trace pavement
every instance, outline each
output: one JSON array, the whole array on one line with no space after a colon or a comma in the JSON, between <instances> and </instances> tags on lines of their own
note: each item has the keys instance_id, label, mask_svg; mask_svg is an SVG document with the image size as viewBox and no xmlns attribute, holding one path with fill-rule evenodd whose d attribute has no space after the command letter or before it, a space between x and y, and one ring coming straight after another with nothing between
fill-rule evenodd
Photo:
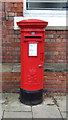
<instances>
[{"instance_id":1,"label":"pavement","mask_svg":"<svg viewBox=\"0 0 68 120\"><path fill-rule=\"evenodd\" d=\"M34 120L39 119L43 120L41 119L48 120L68 120L67 116L68 110L67 112L66 105L67 107L66 102L68 97L64 96L54 96L56 95L48 97L45 94L45 97L43 101L44 102L38 105L32 106L30 106L20 103L19 98L19 94L17 93L0 93L0 120L24 120L22 119L27 120L25 119Z\"/></svg>"}]
</instances>

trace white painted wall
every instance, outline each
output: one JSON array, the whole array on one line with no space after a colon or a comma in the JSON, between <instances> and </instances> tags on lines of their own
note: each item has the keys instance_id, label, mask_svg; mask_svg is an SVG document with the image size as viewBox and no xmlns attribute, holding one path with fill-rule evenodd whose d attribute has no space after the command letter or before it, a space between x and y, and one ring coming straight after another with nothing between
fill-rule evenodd
<instances>
[{"instance_id":1,"label":"white painted wall","mask_svg":"<svg viewBox=\"0 0 68 120\"><path fill-rule=\"evenodd\" d=\"M67 23L66 20L67 22L67 17L14 17L14 29L16 30L20 28L18 27L16 22L23 20L30 19L38 19L43 20L48 22L48 26L67 26L66 23Z\"/></svg>"}]
</instances>

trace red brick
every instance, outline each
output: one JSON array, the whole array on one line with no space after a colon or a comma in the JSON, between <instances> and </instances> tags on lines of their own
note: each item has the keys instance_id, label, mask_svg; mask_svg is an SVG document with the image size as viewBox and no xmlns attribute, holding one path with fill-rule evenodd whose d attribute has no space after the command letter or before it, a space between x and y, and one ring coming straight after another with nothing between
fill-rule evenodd
<instances>
[{"instance_id":1,"label":"red brick","mask_svg":"<svg viewBox=\"0 0 68 120\"><path fill-rule=\"evenodd\" d=\"M23 7L22 9L21 7L17 9L17 12L23 12Z\"/></svg>"},{"instance_id":2,"label":"red brick","mask_svg":"<svg viewBox=\"0 0 68 120\"><path fill-rule=\"evenodd\" d=\"M23 16L23 13L22 12L18 12L17 15L18 16Z\"/></svg>"},{"instance_id":3,"label":"red brick","mask_svg":"<svg viewBox=\"0 0 68 120\"><path fill-rule=\"evenodd\" d=\"M8 2L8 7L11 8L13 7L13 3L11 1L9 4Z\"/></svg>"},{"instance_id":4,"label":"red brick","mask_svg":"<svg viewBox=\"0 0 68 120\"><path fill-rule=\"evenodd\" d=\"M61 72L57 73L56 72L56 76L63 76L63 73Z\"/></svg>"},{"instance_id":5,"label":"red brick","mask_svg":"<svg viewBox=\"0 0 68 120\"><path fill-rule=\"evenodd\" d=\"M63 81L50 81L52 82L47 81L47 83L45 80L45 85L61 85L59 86L64 85L66 85L66 82L65 81L61 82Z\"/></svg>"},{"instance_id":6,"label":"red brick","mask_svg":"<svg viewBox=\"0 0 68 120\"><path fill-rule=\"evenodd\" d=\"M9 43L5 43L4 45L3 43L3 47L10 47L8 46L15 47L20 47L20 43L11 43L13 44Z\"/></svg>"},{"instance_id":7,"label":"red brick","mask_svg":"<svg viewBox=\"0 0 68 120\"><path fill-rule=\"evenodd\" d=\"M62 39L58 38L57 37L56 42L60 42L58 43L62 42Z\"/></svg>"},{"instance_id":8,"label":"red brick","mask_svg":"<svg viewBox=\"0 0 68 120\"><path fill-rule=\"evenodd\" d=\"M64 34L55 34L54 37L57 38L63 39L61 38L66 38L66 35Z\"/></svg>"},{"instance_id":9,"label":"red brick","mask_svg":"<svg viewBox=\"0 0 68 120\"><path fill-rule=\"evenodd\" d=\"M16 2L15 4L14 2L13 7L18 7ZM19 3L18 2L18 4L19 4Z\"/></svg>"},{"instance_id":10,"label":"red brick","mask_svg":"<svg viewBox=\"0 0 68 120\"><path fill-rule=\"evenodd\" d=\"M45 46L54 47L66 47L66 45L68 45L68 43L66 44L67 43L45 43Z\"/></svg>"},{"instance_id":11,"label":"red brick","mask_svg":"<svg viewBox=\"0 0 68 120\"><path fill-rule=\"evenodd\" d=\"M63 38L61 42L66 42L67 40L65 37L64 40Z\"/></svg>"},{"instance_id":12,"label":"red brick","mask_svg":"<svg viewBox=\"0 0 68 120\"><path fill-rule=\"evenodd\" d=\"M63 88L63 89L66 88L66 85L47 85L47 88L53 88L51 89L60 88L60 89Z\"/></svg>"},{"instance_id":13,"label":"red brick","mask_svg":"<svg viewBox=\"0 0 68 120\"><path fill-rule=\"evenodd\" d=\"M23 3L17 3L18 8L19 8L23 7Z\"/></svg>"},{"instance_id":14,"label":"red brick","mask_svg":"<svg viewBox=\"0 0 68 120\"><path fill-rule=\"evenodd\" d=\"M5 25L8 26L10 26L14 23L11 21L5 21Z\"/></svg>"},{"instance_id":15,"label":"red brick","mask_svg":"<svg viewBox=\"0 0 68 120\"><path fill-rule=\"evenodd\" d=\"M55 76L57 74L55 73L46 73L43 75L48 76Z\"/></svg>"},{"instance_id":16,"label":"red brick","mask_svg":"<svg viewBox=\"0 0 68 120\"><path fill-rule=\"evenodd\" d=\"M15 8L14 6L12 9L11 7L11 12L16 12L17 10L16 6Z\"/></svg>"}]
</instances>

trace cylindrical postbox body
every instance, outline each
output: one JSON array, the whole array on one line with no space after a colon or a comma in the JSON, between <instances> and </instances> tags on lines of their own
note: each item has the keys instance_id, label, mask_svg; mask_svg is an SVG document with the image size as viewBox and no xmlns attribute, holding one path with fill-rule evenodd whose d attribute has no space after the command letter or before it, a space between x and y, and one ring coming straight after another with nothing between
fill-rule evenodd
<instances>
[{"instance_id":1,"label":"cylindrical postbox body","mask_svg":"<svg viewBox=\"0 0 68 120\"><path fill-rule=\"evenodd\" d=\"M23 20L19 22L17 22L17 24L21 29L21 74L20 91L20 101L24 103L25 104L31 105L35 105L41 103L43 100L43 96L42 98L43 93L43 89L44 73L44 68L43 70L44 64L44 38L45 32L44 28L47 26L48 22L45 22L41 20L31 19L27 19L29 20Z\"/></svg>"}]
</instances>

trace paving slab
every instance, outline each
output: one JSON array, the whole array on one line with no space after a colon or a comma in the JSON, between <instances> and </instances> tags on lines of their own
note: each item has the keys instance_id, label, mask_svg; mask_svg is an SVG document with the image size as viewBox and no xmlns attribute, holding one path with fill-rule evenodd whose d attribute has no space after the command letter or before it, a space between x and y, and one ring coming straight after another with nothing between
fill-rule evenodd
<instances>
[{"instance_id":1,"label":"paving slab","mask_svg":"<svg viewBox=\"0 0 68 120\"><path fill-rule=\"evenodd\" d=\"M31 107L30 106L22 105L24 104L18 105L16 106L12 104L11 106L10 104L7 106L8 105L4 106L3 105L3 110L5 110L7 112L21 112L25 111L26 112L30 112L31 111Z\"/></svg>"},{"instance_id":2,"label":"paving slab","mask_svg":"<svg viewBox=\"0 0 68 120\"><path fill-rule=\"evenodd\" d=\"M68 120L68 95L66 95L66 110L67 110L66 114L67 120Z\"/></svg>"},{"instance_id":3,"label":"paving slab","mask_svg":"<svg viewBox=\"0 0 68 120\"><path fill-rule=\"evenodd\" d=\"M66 96L54 96L54 97L56 100L58 104L58 108L59 108L61 113L64 119L65 118L66 118L67 109L66 108Z\"/></svg>"},{"instance_id":4,"label":"paving slab","mask_svg":"<svg viewBox=\"0 0 68 120\"><path fill-rule=\"evenodd\" d=\"M46 98L44 102L40 105L34 106L32 108L33 114L33 118L62 118L57 107L53 102L52 98Z\"/></svg>"},{"instance_id":5,"label":"paving slab","mask_svg":"<svg viewBox=\"0 0 68 120\"><path fill-rule=\"evenodd\" d=\"M2 99L2 92L0 95L0 120L2 119L3 113L2 104L4 101Z\"/></svg>"},{"instance_id":6,"label":"paving slab","mask_svg":"<svg viewBox=\"0 0 68 120\"><path fill-rule=\"evenodd\" d=\"M52 97L46 97L43 101L43 103L41 104L46 105L54 105L54 103Z\"/></svg>"},{"instance_id":7,"label":"paving slab","mask_svg":"<svg viewBox=\"0 0 68 120\"><path fill-rule=\"evenodd\" d=\"M3 119L10 118L32 118L32 112L4 112L4 114Z\"/></svg>"},{"instance_id":8,"label":"paving slab","mask_svg":"<svg viewBox=\"0 0 68 120\"><path fill-rule=\"evenodd\" d=\"M0 103L0 120L2 119L3 114L2 105Z\"/></svg>"},{"instance_id":9,"label":"paving slab","mask_svg":"<svg viewBox=\"0 0 68 120\"><path fill-rule=\"evenodd\" d=\"M3 96L3 100L5 100L4 104L2 106L4 111L5 110L7 112L11 112L9 111L14 112L27 111L31 111L31 106L28 106L20 102L19 98L19 94L15 94L9 93L11 94L4 94Z\"/></svg>"}]
</instances>

